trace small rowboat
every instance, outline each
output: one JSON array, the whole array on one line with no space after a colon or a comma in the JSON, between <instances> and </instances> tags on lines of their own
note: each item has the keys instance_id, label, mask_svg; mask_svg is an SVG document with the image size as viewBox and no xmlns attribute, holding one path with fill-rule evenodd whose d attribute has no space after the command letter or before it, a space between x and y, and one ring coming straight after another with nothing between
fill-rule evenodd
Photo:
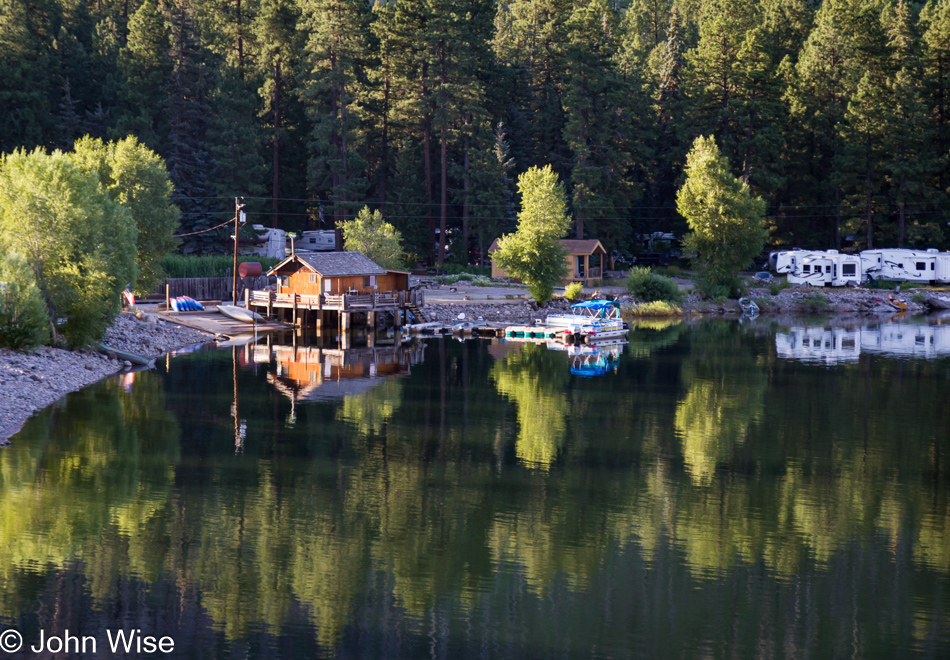
<instances>
[{"instance_id":1,"label":"small rowboat","mask_svg":"<svg viewBox=\"0 0 950 660\"><path fill-rule=\"evenodd\" d=\"M264 318L255 312L239 307L231 305L218 305L217 308L221 313L235 320L247 323L260 322L265 322Z\"/></svg>"},{"instance_id":2,"label":"small rowboat","mask_svg":"<svg viewBox=\"0 0 950 660\"><path fill-rule=\"evenodd\" d=\"M892 294L888 294L887 298L887 302L893 307L898 310L902 311L907 310L908 306L907 303Z\"/></svg>"}]
</instances>

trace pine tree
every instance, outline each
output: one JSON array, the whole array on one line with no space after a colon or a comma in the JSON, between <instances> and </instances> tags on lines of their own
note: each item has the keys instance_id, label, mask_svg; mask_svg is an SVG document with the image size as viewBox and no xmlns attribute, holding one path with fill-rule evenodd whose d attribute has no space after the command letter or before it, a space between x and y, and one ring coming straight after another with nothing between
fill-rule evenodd
<instances>
[{"instance_id":1,"label":"pine tree","mask_svg":"<svg viewBox=\"0 0 950 660\"><path fill-rule=\"evenodd\" d=\"M163 126L164 104L167 87L171 78L173 65L168 56L171 49L170 26L164 15L159 11L156 0L145 0L129 19L129 31L127 43L120 51L119 60L127 82L124 91L125 97L116 120L116 136L134 135L151 148L160 150L167 135Z\"/></svg>"},{"instance_id":2,"label":"pine tree","mask_svg":"<svg viewBox=\"0 0 950 660\"><path fill-rule=\"evenodd\" d=\"M365 84L360 75L368 55L368 29L369 13L364 3L357 0L311 0L303 5L303 24L308 28L306 85L301 89L313 127L309 147L308 183L312 196L330 203L335 227L359 207L367 191L366 164L356 149L357 139L361 132L361 113L356 101L359 87Z\"/></svg>"},{"instance_id":3,"label":"pine tree","mask_svg":"<svg viewBox=\"0 0 950 660\"><path fill-rule=\"evenodd\" d=\"M795 162L795 170L789 173L795 178L789 184L797 193L793 200L811 210L812 227L803 227L800 219L793 234L794 238L806 244L827 244L828 239L838 249L841 244L841 205L846 176L843 170L847 168L844 142L839 128L842 124L851 97L858 82L855 78L856 47L850 34L857 22L850 0L826 0L818 12L814 29L806 41L789 81L787 96L795 129L791 157ZM819 238L823 234L828 238Z\"/></svg>"},{"instance_id":4,"label":"pine tree","mask_svg":"<svg viewBox=\"0 0 950 660\"><path fill-rule=\"evenodd\" d=\"M301 108L294 97L293 82L298 72L295 67L299 60L299 54L302 49L301 36L297 28L299 21L299 7L289 0L262 0L253 25L254 39L261 45L256 66L261 84L259 92L264 102L264 123L270 135L270 158L272 213L272 226L277 228L280 210L281 184L282 176L287 174L288 164L282 160L294 146L294 136L299 126Z\"/></svg>"},{"instance_id":5,"label":"pine tree","mask_svg":"<svg viewBox=\"0 0 950 660\"><path fill-rule=\"evenodd\" d=\"M209 182L214 170L214 164L208 152L207 136L211 117L209 98L214 83L204 77L212 71L208 64L209 55L198 43L194 18L187 0L178 0L171 8L171 48L169 53L172 63L170 78L166 85L163 105L167 142L160 151L165 159L170 177L175 187L172 202L182 210L182 227L188 233L205 230L219 223L221 216L211 215ZM187 252L208 253L221 249L216 234L210 232L187 236L182 247Z\"/></svg>"},{"instance_id":6,"label":"pine tree","mask_svg":"<svg viewBox=\"0 0 950 660\"><path fill-rule=\"evenodd\" d=\"M617 44L619 20L605 0L593 0L585 5L578 4L567 24L568 40L566 51L568 66L565 77L564 110L566 118L564 136L572 155L570 180L577 238L582 239L586 233L613 243L626 233L625 213L637 196L628 174L633 165L627 145L633 138L626 106L629 96L637 90L630 89L613 65Z\"/></svg>"},{"instance_id":7,"label":"pine tree","mask_svg":"<svg viewBox=\"0 0 950 660\"><path fill-rule=\"evenodd\" d=\"M922 51L922 73L924 102L929 112L934 133L933 140L935 153L939 159L935 161L935 182L937 190L944 191L950 184L950 173L946 156L950 148L950 0L939 0L935 4L928 3L921 12L920 18L922 33L921 41Z\"/></svg>"}]
</instances>

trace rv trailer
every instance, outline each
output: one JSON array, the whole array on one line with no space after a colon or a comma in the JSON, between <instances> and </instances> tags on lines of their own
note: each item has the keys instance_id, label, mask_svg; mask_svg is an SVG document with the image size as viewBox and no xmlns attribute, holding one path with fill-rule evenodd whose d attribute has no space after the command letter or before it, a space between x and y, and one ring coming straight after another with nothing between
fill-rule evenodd
<instances>
[{"instance_id":1,"label":"rv trailer","mask_svg":"<svg viewBox=\"0 0 950 660\"><path fill-rule=\"evenodd\" d=\"M855 286L860 284L862 277L861 267L862 262L859 256L842 254L835 250L829 250L825 252L810 252L794 261L794 270L787 273L787 280L790 284L800 286L806 285L815 286Z\"/></svg>"}]
</instances>

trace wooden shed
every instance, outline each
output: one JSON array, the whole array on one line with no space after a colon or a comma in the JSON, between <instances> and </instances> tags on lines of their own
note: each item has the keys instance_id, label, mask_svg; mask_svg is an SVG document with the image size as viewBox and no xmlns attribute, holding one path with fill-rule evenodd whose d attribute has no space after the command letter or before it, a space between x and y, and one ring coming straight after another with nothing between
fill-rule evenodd
<instances>
[{"instance_id":1,"label":"wooden shed","mask_svg":"<svg viewBox=\"0 0 950 660\"><path fill-rule=\"evenodd\" d=\"M576 281L590 286L596 281L602 279L608 253L598 239L561 239L560 241L566 252L566 263L568 270L568 276L561 284L566 284ZM492 277L508 277L506 271L498 266L492 256ZM498 249L498 239L495 239L489 248L489 255L493 255Z\"/></svg>"},{"instance_id":2,"label":"wooden shed","mask_svg":"<svg viewBox=\"0 0 950 660\"><path fill-rule=\"evenodd\" d=\"M294 254L286 258L269 271L267 275L277 275L277 294L317 295L366 294L390 292L396 290L405 290L408 274L402 279L398 271L386 271L360 252L327 252L319 253Z\"/></svg>"}]
</instances>

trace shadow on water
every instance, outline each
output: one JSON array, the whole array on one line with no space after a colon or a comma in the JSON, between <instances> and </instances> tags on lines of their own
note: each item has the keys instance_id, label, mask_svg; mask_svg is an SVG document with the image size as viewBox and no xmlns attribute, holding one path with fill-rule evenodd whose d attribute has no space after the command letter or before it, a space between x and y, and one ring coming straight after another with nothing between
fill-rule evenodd
<instances>
[{"instance_id":1,"label":"shadow on water","mask_svg":"<svg viewBox=\"0 0 950 660\"><path fill-rule=\"evenodd\" d=\"M781 327L759 320L751 324L717 321L693 324L642 324L617 351L553 350L542 344L444 338L407 342L387 338L277 337L219 350L200 350L169 360L154 371L112 379L70 395L29 421L0 459L0 597L3 626L16 626L32 644L40 633L93 635L107 649L107 630L134 629L175 638L175 657L585 657L760 657L764 655L890 657L902 654L941 657L950 653L950 501L947 481L950 371L938 326ZM892 342L910 342L914 349L896 358Z\"/></svg>"}]
</instances>

